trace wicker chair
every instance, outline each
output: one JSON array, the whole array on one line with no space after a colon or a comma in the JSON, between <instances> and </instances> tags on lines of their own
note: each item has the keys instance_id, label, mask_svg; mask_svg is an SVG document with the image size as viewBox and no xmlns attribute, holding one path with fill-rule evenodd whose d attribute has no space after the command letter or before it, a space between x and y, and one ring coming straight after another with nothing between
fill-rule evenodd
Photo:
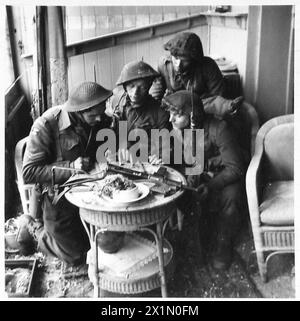
<instances>
[{"instance_id":1,"label":"wicker chair","mask_svg":"<svg viewBox=\"0 0 300 321\"><path fill-rule=\"evenodd\" d=\"M258 265L260 274L263 281L267 282L267 267L268 261L273 255L283 253L294 253L294 212L293 208L294 200L294 168L293 164L294 158L294 115L286 115L273 118L265 123L259 130L256 139L255 152L247 171L246 180L246 187L249 211Z\"/></svg>"},{"instance_id":2,"label":"wicker chair","mask_svg":"<svg viewBox=\"0 0 300 321\"><path fill-rule=\"evenodd\" d=\"M16 182L20 196L24 214L30 214L29 208L31 193L32 195L32 189L34 186L34 184L25 184L23 178L22 173L23 157L25 152L26 144L28 137L26 137L22 139L16 144L15 151L15 163L16 175L17 177Z\"/></svg>"}]
</instances>

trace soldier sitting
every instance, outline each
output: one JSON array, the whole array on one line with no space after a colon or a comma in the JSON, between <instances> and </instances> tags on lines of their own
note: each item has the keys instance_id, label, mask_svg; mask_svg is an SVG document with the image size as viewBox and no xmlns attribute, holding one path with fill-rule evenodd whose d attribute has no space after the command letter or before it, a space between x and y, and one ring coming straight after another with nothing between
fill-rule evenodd
<instances>
[{"instance_id":1,"label":"soldier sitting","mask_svg":"<svg viewBox=\"0 0 300 321\"><path fill-rule=\"evenodd\" d=\"M164 49L169 51L170 55L160 59L158 67L158 71L161 77L157 78L150 90L150 94L156 99L160 100L164 96L182 90L192 90L201 98L204 108L205 113L212 114L218 118L223 119L227 116L232 115L237 111L244 98L240 96L233 100L224 99L224 79L215 61L211 57L204 56L202 44L200 39L195 33L189 32L183 32L176 35L172 38L164 45Z\"/></svg>"},{"instance_id":2,"label":"soldier sitting","mask_svg":"<svg viewBox=\"0 0 300 321\"><path fill-rule=\"evenodd\" d=\"M200 97L186 90L182 90L174 93L163 98L162 103L170 113L170 120L174 130L183 132L185 128L190 128L191 121L190 116L192 110L191 99L193 99L194 105L198 107L194 111L195 127L199 129L204 128L204 166L205 172L200 175L187 175L188 184L194 187L198 187L198 192L193 195L186 195L182 202L181 210L185 211L187 204L191 203L191 197L195 198L199 201L204 212L204 217L200 218L205 222L207 219L206 215L212 215L215 238L210 229L207 233L202 227L200 235L208 234L210 241L215 241L213 251L212 264L215 269L226 269L231 265L232 257L233 243L242 221L241 213L243 194L243 180L245 172L245 168L242 154L235 137L224 120L219 120L212 116L204 113L203 107ZM208 243L208 239L204 238L202 241L202 246ZM184 163L181 169L184 172Z\"/></svg>"},{"instance_id":3,"label":"soldier sitting","mask_svg":"<svg viewBox=\"0 0 300 321\"><path fill-rule=\"evenodd\" d=\"M142 61L132 61L125 65L122 70L116 85L122 85L122 88L118 87L114 90L114 95L108 100L106 111L107 115L114 118L116 134L119 121L127 121L127 129L128 133L136 129L141 129L145 130L149 138L151 137L151 129L157 129L170 128L168 113L160 107L160 103L149 94L149 90L155 77L159 74L148 64ZM130 142L128 142L128 147L130 147ZM150 152L150 143L148 149Z\"/></svg>"}]
</instances>

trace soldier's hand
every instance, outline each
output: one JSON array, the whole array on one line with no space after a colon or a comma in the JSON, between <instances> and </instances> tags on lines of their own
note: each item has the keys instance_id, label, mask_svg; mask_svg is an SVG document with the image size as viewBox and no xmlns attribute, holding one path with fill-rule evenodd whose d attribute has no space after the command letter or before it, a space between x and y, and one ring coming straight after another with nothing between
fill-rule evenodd
<instances>
[{"instance_id":1,"label":"soldier's hand","mask_svg":"<svg viewBox=\"0 0 300 321\"><path fill-rule=\"evenodd\" d=\"M134 161L133 160L133 156L131 154L128 149L119 149L118 152L118 159L119 165L123 165L121 164L124 163L131 162L129 163L133 166Z\"/></svg>"},{"instance_id":2,"label":"soldier's hand","mask_svg":"<svg viewBox=\"0 0 300 321\"><path fill-rule=\"evenodd\" d=\"M188 175L186 179L187 179L187 185L191 187L197 187L200 183L200 179L199 175Z\"/></svg>"},{"instance_id":3,"label":"soldier's hand","mask_svg":"<svg viewBox=\"0 0 300 321\"><path fill-rule=\"evenodd\" d=\"M89 169L90 161L89 157L78 157L72 164L75 169L87 171Z\"/></svg>"},{"instance_id":4,"label":"soldier's hand","mask_svg":"<svg viewBox=\"0 0 300 321\"><path fill-rule=\"evenodd\" d=\"M159 165L163 164L162 160L159 158L158 157L158 156L154 154L155 155L150 155L149 158L149 163L152 165Z\"/></svg>"},{"instance_id":5,"label":"soldier's hand","mask_svg":"<svg viewBox=\"0 0 300 321\"><path fill-rule=\"evenodd\" d=\"M209 188L208 188L207 184L202 184L197 187L197 197L200 201L204 201L208 196L209 192Z\"/></svg>"},{"instance_id":6,"label":"soldier's hand","mask_svg":"<svg viewBox=\"0 0 300 321\"><path fill-rule=\"evenodd\" d=\"M164 93L164 89L162 83L162 81L160 77L159 77L154 80L152 85L149 91L149 93L154 99L159 100L161 99Z\"/></svg>"}]
</instances>

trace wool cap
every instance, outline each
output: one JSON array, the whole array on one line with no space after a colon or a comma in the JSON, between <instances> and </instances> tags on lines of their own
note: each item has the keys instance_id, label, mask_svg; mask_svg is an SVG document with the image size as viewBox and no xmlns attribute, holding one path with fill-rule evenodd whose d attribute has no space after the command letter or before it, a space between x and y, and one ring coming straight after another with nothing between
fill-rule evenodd
<instances>
[{"instance_id":1,"label":"wool cap","mask_svg":"<svg viewBox=\"0 0 300 321\"><path fill-rule=\"evenodd\" d=\"M202 61L200 60L204 57L202 43L199 37L199 36L194 33L190 32L183 32L176 35L172 38L164 45L164 49L170 51L171 55L174 56L180 56L189 58L198 61Z\"/></svg>"}]
</instances>

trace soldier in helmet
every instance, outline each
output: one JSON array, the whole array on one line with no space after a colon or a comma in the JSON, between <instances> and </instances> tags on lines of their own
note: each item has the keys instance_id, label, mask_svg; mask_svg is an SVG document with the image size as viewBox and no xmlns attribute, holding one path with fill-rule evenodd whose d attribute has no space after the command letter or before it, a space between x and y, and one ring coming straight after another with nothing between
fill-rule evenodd
<instances>
[{"instance_id":1,"label":"soldier in helmet","mask_svg":"<svg viewBox=\"0 0 300 321\"><path fill-rule=\"evenodd\" d=\"M144 129L149 135L151 129L156 129L169 128L170 126L168 120L169 116L168 113L161 108L159 102L149 95L149 90L155 77L160 75L148 64L143 61L133 61L126 64L123 68L117 83L118 87L114 90L114 94L108 102L106 112L109 116L113 117L117 124L119 120L123 120L127 121L127 126L128 134L131 130L138 129Z\"/></svg>"},{"instance_id":2,"label":"soldier in helmet","mask_svg":"<svg viewBox=\"0 0 300 321\"><path fill-rule=\"evenodd\" d=\"M159 100L165 95L181 90L186 89L192 91L198 95L202 100L205 112L209 114L213 114L218 118L223 119L226 115L235 113L235 112L242 102L243 97L239 97L233 100L223 98L224 90L224 84L223 77L215 61L209 57L204 56L201 40L195 33L189 32L183 32L178 34L171 39L164 45L164 49L170 52L169 56L160 58L158 69L161 77L156 80L151 88L150 93L154 98Z\"/></svg>"},{"instance_id":3,"label":"soldier in helmet","mask_svg":"<svg viewBox=\"0 0 300 321\"><path fill-rule=\"evenodd\" d=\"M106 100L112 95L112 91L108 90L94 82L83 82L73 88L66 103L49 109L34 122L28 140L23 163L23 175L26 183L38 183L42 188L43 193L42 202L42 221L38 221L28 215L22 215L19 232L17 239L21 250L28 253L36 248L46 254L57 257L67 264L66 266L79 266L84 262L86 253L89 248L89 241L78 214L78 208L68 202L63 197L56 205L52 205L53 197L53 192L51 188L52 170L53 166L57 167L55 171L55 184L62 184L77 170L89 171L96 162L96 135L98 130L102 128L109 128L112 120L104 113Z\"/></svg>"},{"instance_id":4,"label":"soldier in helmet","mask_svg":"<svg viewBox=\"0 0 300 321\"><path fill-rule=\"evenodd\" d=\"M243 194L243 180L245 172L245 167L242 152L235 138L226 122L204 113L200 97L193 93L193 100L199 107L195 112L194 119L196 128L204 128L204 167L205 171L200 175L193 175L187 176L187 180L190 185L198 188L198 192L194 196L200 203L203 209L205 222L209 219L212 219L215 236L211 231L206 228L201 227L202 245L208 244L208 240L202 236L206 234L214 243L212 262L213 267L217 269L227 269L230 265L232 258L233 241L239 229L242 219L241 214ZM190 128L191 102L191 93L186 90L180 90L163 98L162 103L170 113L170 121L175 130L183 131L186 128ZM191 198L183 200L183 211L187 208L187 204L191 203Z\"/></svg>"}]
</instances>

